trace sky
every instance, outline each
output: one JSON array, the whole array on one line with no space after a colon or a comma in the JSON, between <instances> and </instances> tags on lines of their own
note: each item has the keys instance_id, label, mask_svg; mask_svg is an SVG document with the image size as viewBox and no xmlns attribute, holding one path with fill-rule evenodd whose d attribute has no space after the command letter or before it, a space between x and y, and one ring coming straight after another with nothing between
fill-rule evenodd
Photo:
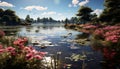
<instances>
[{"instance_id":1,"label":"sky","mask_svg":"<svg viewBox=\"0 0 120 69\"><path fill-rule=\"evenodd\" d=\"M6 9L10 9L14 10L19 17L23 19L29 14L31 18L36 19L38 17L42 18L45 17L51 17L56 20L63 20L67 18L69 18L70 20L70 18L75 16L77 15L74 15L78 13L78 9L82 6L86 6L90 7L93 11L92 13L96 13L99 16L102 12L104 8L103 4L104 2L104 0L0 0L0 8Z\"/></svg>"}]
</instances>

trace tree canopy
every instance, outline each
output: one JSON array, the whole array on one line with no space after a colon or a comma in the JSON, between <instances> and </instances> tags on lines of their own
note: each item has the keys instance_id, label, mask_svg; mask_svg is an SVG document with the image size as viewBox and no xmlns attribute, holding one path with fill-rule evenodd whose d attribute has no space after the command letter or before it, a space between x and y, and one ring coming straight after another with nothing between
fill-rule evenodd
<instances>
[{"instance_id":1,"label":"tree canopy","mask_svg":"<svg viewBox=\"0 0 120 69\"><path fill-rule=\"evenodd\" d=\"M33 22L33 19L29 17L31 16L29 15L27 15L25 19L26 22L29 23Z\"/></svg>"},{"instance_id":2,"label":"tree canopy","mask_svg":"<svg viewBox=\"0 0 120 69\"><path fill-rule=\"evenodd\" d=\"M10 9L4 10L0 8L0 25L19 25L20 23L20 18L16 15L14 11Z\"/></svg>"},{"instance_id":3,"label":"tree canopy","mask_svg":"<svg viewBox=\"0 0 120 69\"><path fill-rule=\"evenodd\" d=\"M106 22L107 22L111 24L115 24L120 22L120 1L118 0L105 0L104 4L105 8L102 14L101 14L99 19L101 20L99 21Z\"/></svg>"},{"instance_id":4,"label":"tree canopy","mask_svg":"<svg viewBox=\"0 0 120 69\"><path fill-rule=\"evenodd\" d=\"M81 8L79 9L77 14L75 15L79 16L79 18L80 22L85 23L89 21L91 21L90 16L91 16L91 12L94 11L90 8L85 6L81 6L83 7L79 7Z\"/></svg>"}]
</instances>

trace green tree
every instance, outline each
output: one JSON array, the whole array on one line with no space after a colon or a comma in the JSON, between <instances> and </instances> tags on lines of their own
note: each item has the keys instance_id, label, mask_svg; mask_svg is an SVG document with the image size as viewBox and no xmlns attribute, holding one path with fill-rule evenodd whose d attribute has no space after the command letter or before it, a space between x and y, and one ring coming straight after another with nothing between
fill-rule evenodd
<instances>
[{"instance_id":1,"label":"green tree","mask_svg":"<svg viewBox=\"0 0 120 69\"><path fill-rule=\"evenodd\" d=\"M2 17L4 12L4 10L0 8L0 17Z\"/></svg>"},{"instance_id":2,"label":"green tree","mask_svg":"<svg viewBox=\"0 0 120 69\"><path fill-rule=\"evenodd\" d=\"M99 21L96 13L95 13L91 15L91 20L93 24L97 24Z\"/></svg>"},{"instance_id":3,"label":"green tree","mask_svg":"<svg viewBox=\"0 0 120 69\"><path fill-rule=\"evenodd\" d=\"M4 10L0 8L0 26L2 23L2 18L4 11Z\"/></svg>"},{"instance_id":4,"label":"green tree","mask_svg":"<svg viewBox=\"0 0 120 69\"><path fill-rule=\"evenodd\" d=\"M115 24L120 22L120 1L118 0L105 0L104 4L105 8L103 12L100 16L99 20L102 22L107 22L111 24Z\"/></svg>"},{"instance_id":5,"label":"green tree","mask_svg":"<svg viewBox=\"0 0 120 69\"><path fill-rule=\"evenodd\" d=\"M89 21L91 21L90 16L91 16L91 12L94 11L90 8L85 6L81 6L79 10L78 9L78 14L75 15L79 16L79 19L81 23L85 23Z\"/></svg>"},{"instance_id":6,"label":"green tree","mask_svg":"<svg viewBox=\"0 0 120 69\"><path fill-rule=\"evenodd\" d=\"M15 13L16 12L10 9L8 9L4 11L4 15L15 16L16 16Z\"/></svg>"},{"instance_id":7,"label":"green tree","mask_svg":"<svg viewBox=\"0 0 120 69\"><path fill-rule=\"evenodd\" d=\"M68 22L69 24L69 21L67 17L64 22L67 24Z\"/></svg>"},{"instance_id":8,"label":"green tree","mask_svg":"<svg viewBox=\"0 0 120 69\"><path fill-rule=\"evenodd\" d=\"M30 15L27 15L25 19L25 20L27 23L31 23L33 20L34 19L30 18Z\"/></svg>"},{"instance_id":9,"label":"green tree","mask_svg":"<svg viewBox=\"0 0 120 69\"><path fill-rule=\"evenodd\" d=\"M38 16L37 21L38 22L42 21L41 20Z\"/></svg>"},{"instance_id":10,"label":"green tree","mask_svg":"<svg viewBox=\"0 0 120 69\"><path fill-rule=\"evenodd\" d=\"M54 21L50 16L49 18L49 22L54 22Z\"/></svg>"},{"instance_id":11,"label":"green tree","mask_svg":"<svg viewBox=\"0 0 120 69\"><path fill-rule=\"evenodd\" d=\"M71 23L77 23L78 22L78 18L76 17L72 17L70 20Z\"/></svg>"},{"instance_id":12,"label":"green tree","mask_svg":"<svg viewBox=\"0 0 120 69\"><path fill-rule=\"evenodd\" d=\"M4 25L19 25L20 23L20 19L15 13L13 10L9 9L6 10L0 9L0 23Z\"/></svg>"}]
</instances>

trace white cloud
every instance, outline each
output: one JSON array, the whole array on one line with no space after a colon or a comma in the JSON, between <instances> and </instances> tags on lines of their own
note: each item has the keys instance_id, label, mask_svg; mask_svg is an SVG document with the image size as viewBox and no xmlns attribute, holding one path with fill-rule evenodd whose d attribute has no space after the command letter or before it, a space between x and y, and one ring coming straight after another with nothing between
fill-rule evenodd
<instances>
[{"instance_id":1,"label":"white cloud","mask_svg":"<svg viewBox=\"0 0 120 69\"><path fill-rule=\"evenodd\" d=\"M60 13L57 14L60 16L62 16L62 14Z\"/></svg>"},{"instance_id":2,"label":"white cloud","mask_svg":"<svg viewBox=\"0 0 120 69\"><path fill-rule=\"evenodd\" d=\"M64 14L60 13L59 13L52 11L48 12L44 12L40 15L51 15L62 16Z\"/></svg>"},{"instance_id":3,"label":"white cloud","mask_svg":"<svg viewBox=\"0 0 120 69\"><path fill-rule=\"evenodd\" d=\"M69 4L68 7L72 7L72 4Z\"/></svg>"},{"instance_id":4,"label":"white cloud","mask_svg":"<svg viewBox=\"0 0 120 69\"><path fill-rule=\"evenodd\" d=\"M24 8L25 10L32 11L34 9L38 10L39 11L47 10L47 7L37 6L28 6Z\"/></svg>"},{"instance_id":5,"label":"white cloud","mask_svg":"<svg viewBox=\"0 0 120 69\"><path fill-rule=\"evenodd\" d=\"M50 12L44 12L40 15L53 15L58 14L56 12L52 11Z\"/></svg>"},{"instance_id":6,"label":"white cloud","mask_svg":"<svg viewBox=\"0 0 120 69\"><path fill-rule=\"evenodd\" d=\"M72 4L76 7L79 2L79 0L72 0Z\"/></svg>"},{"instance_id":7,"label":"white cloud","mask_svg":"<svg viewBox=\"0 0 120 69\"><path fill-rule=\"evenodd\" d=\"M13 4L3 1L4 2L0 1L0 6L7 7L15 7Z\"/></svg>"},{"instance_id":8,"label":"white cloud","mask_svg":"<svg viewBox=\"0 0 120 69\"><path fill-rule=\"evenodd\" d=\"M92 14L96 13L99 18L100 14L104 11L101 9L95 9L92 13Z\"/></svg>"},{"instance_id":9,"label":"white cloud","mask_svg":"<svg viewBox=\"0 0 120 69\"><path fill-rule=\"evenodd\" d=\"M89 0L86 0L79 2L79 0L72 0L72 4L69 4L68 7L73 7L71 6L76 7L79 5L79 6L83 6L87 4L88 2L89 4Z\"/></svg>"},{"instance_id":10,"label":"white cloud","mask_svg":"<svg viewBox=\"0 0 120 69\"><path fill-rule=\"evenodd\" d=\"M87 4L88 2L89 4L89 0L84 0L86 1L82 1L78 4L81 6L83 6Z\"/></svg>"}]
</instances>

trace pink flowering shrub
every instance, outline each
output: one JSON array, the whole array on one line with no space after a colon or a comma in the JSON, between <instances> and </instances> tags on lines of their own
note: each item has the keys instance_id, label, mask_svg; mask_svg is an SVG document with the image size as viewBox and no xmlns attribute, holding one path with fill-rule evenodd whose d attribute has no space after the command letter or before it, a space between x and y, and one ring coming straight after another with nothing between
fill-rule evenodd
<instances>
[{"instance_id":1,"label":"pink flowering shrub","mask_svg":"<svg viewBox=\"0 0 120 69\"><path fill-rule=\"evenodd\" d=\"M95 30L94 35L98 37L102 37L105 41L110 41L108 42L116 43L120 42L120 26L107 26L103 28L99 28Z\"/></svg>"},{"instance_id":2,"label":"pink flowering shrub","mask_svg":"<svg viewBox=\"0 0 120 69\"><path fill-rule=\"evenodd\" d=\"M97 45L93 47L100 47L101 52L102 51L104 59L106 62L106 66L109 68L116 69L111 67L114 67L120 63L119 59L120 57L120 26L115 25L113 26L106 26L95 29L94 33L93 31L93 36L96 41L93 41L93 42ZM97 43L94 42L99 42Z\"/></svg>"},{"instance_id":3,"label":"pink flowering shrub","mask_svg":"<svg viewBox=\"0 0 120 69\"><path fill-rule=\"evenodd\" d=\"M83 27L85 29L96 29L98 27L94 25L88 25Z\"/></svg>"},{"instance_id":4,"label":"pink flowering shrub","mask_svg":"<svg viewBox=\"0 0 120 69\"><path fill-rule=\"evenodd\" d=\"M45 52L41 52L34 49L33 47L29 46L24 46L24 45L27 40L26 38L19 38L13 42L14 46L11 46L5 47L1 45L0 46L0 69L44 69L45 67L43 63L42 62L43 59L46 53Z\"/></svg>"}]
</instances>

